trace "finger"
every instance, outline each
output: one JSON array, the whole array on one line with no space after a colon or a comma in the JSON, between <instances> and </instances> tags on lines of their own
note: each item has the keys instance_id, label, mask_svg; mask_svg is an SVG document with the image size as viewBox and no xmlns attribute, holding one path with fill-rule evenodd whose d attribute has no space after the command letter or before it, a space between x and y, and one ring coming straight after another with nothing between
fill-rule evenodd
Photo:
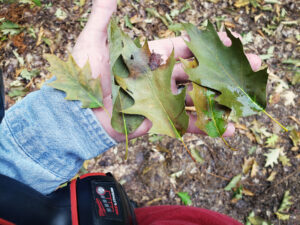
<instances>
[{"instance_id":1,"label":"finger","mask_svg":"<svg viewBox=\"0 0 300 225\"><path fill-rule=\"evenodd\" d=\"M108 23L113 12L116 10L117 0L108 0L110 1L102 0L94 0L93 3L92 12L87 23L85 27L78 38L72 52L74 58L79 67L83 67L89 58L91 66L93 77L99 76L101 72L108 70L109 72L109 65L104 70L97 65L101 63L101 61L108 61L105 59L97 59L102 56L98 55L108 55L109 53L107 45L107 31L106 33ZM93 54L94 50L98 48L99 54Z\"/></svg>"},{"instance_id":2,"label":"finger","mask_svg":"<svg viewBox=\"0 0 300 225\"><path fill-rule=\"evenodd\" d=\"M261 58L258 55L254 54L246 54L246 56L250 64L252 69L254 72L259 70L261 66L262 62Z\"/></svg>"},{"instance_id":3,"label":"finger","mask_svg":"<svg viewBox=\"0 0 300 225\"><path fill-rule=\"evenodd\" d=\"M178 82L182 82L187 81L189 77L188 76L185 72L183 67L182 63L178 63L176 64L175 64L172 74L172 79L173 79Z\"/></svg>"},{"instance_id":4,"label":"finger","mask_svg":"<svg viewBox=\"0 0 300 225\"><path fill-rule=\"evenodd\" d=\"M259 56L254 54L246 54L246 56L248 60L253 71L258 71L260 69L262 62ZM231 46L232 42L230 38L228 37L226 32L218 32L220 39L223 43L224 45L228 47ZM239 38L242 42L242 38L241 35L235 32L232 32L232 35L237 38Z\"/></svg>"},{"instance_id":5,"label":"finger","mask_svg":"<svg viewBox=\"0 0 300 225\"><path fill-rule=\"evenodd\" d=\"M228 123L227 126L226 130L222 136L225 137L229 137L233 136L235 131L235 127L233 123Z\"/></svg>"},{"instance_id":6,"label":"finger","mask_svg":"<svg viewBox=\"0 0 300 225\"><path fill-rule=\"evenodd\" d=\"M190 95L189 96L189 92L193 90L193 86L192 83L189 83L187 87L187 89L185 101L185 105L188 106L194 106L194 103Z\"/></svg>"},{"instance_id":7,"label":"finger","mask_svg":"<svg viewBox=\"0 0 300 225\"><path fill-rule=\"evenodd\" d=\"M195 123L197 120L197 116L192 114L190 114L189 117L190 117L189 121L189 125L187 131L188 133L192 133L197 134L207 135L204 131L200 130L195 124ZM233 123L228 123L226 130L222 136L224 137L228 137L233 136L234 132L235 132L235 128Z\"/></svg>"},{"instance_id":8,"label":"finger","mask_svg":"<svg viewBox=\"0 0 300 225\"><path fill-rule=\"evenodd\" d=\"M189 123L188 127L187 132L190 133L198 134L207 135L204 131L200 130L195 124L197 120L197 116L193 114L189 114Z\"/></svg>"},{"instance_id":9,"label":"finger","mask_svg":"<svg viewBox=\"0 0 300 225\"><path fill-rule=\"evenodd\" d=\"M151 41L149 42L149 46L150 50L162 55L163 56L168 57L172 52L174 48L174 50L175 58L178 59L179 57L184 58L188 58L192 57L192 53L191 52L188 48L185 42L185 41L189 41L187 36L182 36L178 37Z\"/></svg>"},{"instance_id":10,"label":"finger","mask_svg":"<svg viewBox=\"0 0 300 225\"><path fill-rule=\"evenodd\" d=\"M232 42L230 38L228 37L226 32L218 32L218 35L220 39L223 43L224 45L228 47L231 46ZM242 42L242 38L241 35L235 32L231 32L234 37L239 38Z\"/></svg>"},{"instance_id":11,"label":"finger","mask_svg":"<svg viewBox=\"0 0 300 225\"><path fill-rule=\"evenodd\" d=\"M175 64L172 74L171 81L171 89L174 95L178 93L177 84L179 82L184 82L188 80L188 76L184 71L183 67L181 63L176 63L178 64Z\"/></svg>"},{"instance_id":12,"label":"finger","mask_svg":"<svg viewBox=\"0 0 300 225\"><path fill-rule=\"evenodd\" d=\"M145 119L139 127L132 133L128 135L128 138L131 139L145 135L151 128L152 127L152 123L149 119Z\"/></svg>"},{"instance_id":13,"label":"finger","mask_svg":"<svg viewBox=\"0 0 300 225\"><path fill-rule=\"evenodd\" d=\"M93 0L93 2L91 14L86 25L85 29L91 29L100 32L106 32L108 23L109 23L112 13L116 11L117 5L117 0Z\"/></svg>"},{"instance_id":14,"label":"finger","mask_svg":"<svg viewBox=\"0 0 300 225\"><path fill-rule=\"evenodd\" d=\"M189 94L186 95L185 104L187 106L194 106L194 103L192 99Z\"/></svg>"}]
</instances>

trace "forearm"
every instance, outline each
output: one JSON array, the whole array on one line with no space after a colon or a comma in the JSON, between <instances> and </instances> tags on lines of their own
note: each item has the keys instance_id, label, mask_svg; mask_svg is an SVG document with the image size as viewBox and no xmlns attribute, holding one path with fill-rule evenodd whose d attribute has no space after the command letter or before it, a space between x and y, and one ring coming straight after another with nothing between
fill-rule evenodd
<instances>
[{"instance_id":1,"label":"forearm","mask_svg":"<svg viewBox=\"0 0 300 225\"><path fill-rule=\"evenodd\" d=\"M46 86L44 86L41 90L30 94L21 101L8 110L5 117L0 126L0 173L11 177L29 185L42 193L47 193L51 192L60 184L72 178L79 170L84 160L89 159L104 152L114 145L115 141L109 137L93 113L90 109L81 109L79 101L66 101L64 98L65 94Z\"/></svg>"}]
</instances>

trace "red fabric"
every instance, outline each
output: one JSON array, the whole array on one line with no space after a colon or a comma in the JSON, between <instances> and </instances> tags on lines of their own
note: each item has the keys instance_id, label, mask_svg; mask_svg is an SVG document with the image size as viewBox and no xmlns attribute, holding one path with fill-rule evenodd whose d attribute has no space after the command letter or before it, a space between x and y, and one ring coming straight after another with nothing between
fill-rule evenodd
<instances>
[{"instance_id":1,"label":"red fabric","mask_svg":"<svg viewBox=\"0 0 300 225\"><path fill-rule=\"evenodd\" d=\"M8 221L0 218L0 225L15 225L15 224Z\"/></svg>"},{"instance_id":2,"label":"red fabric","mask_svg":"<svg viewBox=\"0 0 300 225\"><path fill-rule=\"evenodd\" d=\"M139 225L242 225L242 224L227 216L216 212L205 209L193 207L179 206L151 206L153 207L138 208L135 210L137 221Z\"/></svg>"}]
</instances>

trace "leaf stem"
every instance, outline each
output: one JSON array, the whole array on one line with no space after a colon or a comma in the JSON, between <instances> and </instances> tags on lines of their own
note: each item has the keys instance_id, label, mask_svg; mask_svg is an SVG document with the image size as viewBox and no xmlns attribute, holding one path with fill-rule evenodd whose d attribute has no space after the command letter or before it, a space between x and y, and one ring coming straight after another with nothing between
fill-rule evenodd
<instances>
[{"instance_id":1,"label":"leaf stem","mask_svg":"<svg viewBox=\"0 0 300 225\"><path fill-rule=\"evenodd\" d=\"M125 135L125 143L126 141L125 148L125 160L129 159L128 158L128 134L126 122L125 116L123 112L121 112L122 114L123 123ZM120 92L119 91L118 95L120 103L121 109L123 109L121 98Z\"/></svg>"},{"instance_id":2,"label":"leaf stem","mask_svg":"<svg viewBox=\"0 0 300 225\"><path fill-rule=\"evenodd\" d=\"M126 142L126 146L125 149L126 147L125 154L125 160L129 159L128 158L128 133L126 123L125 117L123 112L122 115L124 126L125 138Z\"/></svg>"},{"instance_id":3,"label":"leaf stem","mask_svg":"<svg viewBox=\"0 0 300 225\"><path fill-rule=\"evenodd\" d=\"M185 106L185 110L187 111L191 111L196 112L196 110L195 106Z\"/></svg>"},{"instance_id":4,"label":"leaf stem","mask_svg":"<svg viewBox=\"0 0 300 225\"><path fill-rule=\"evenodd\" d=\"M103 106L104 107L102 107L105 112L108 116L110 118L112 118L111 114L109 113L107 109Z\"/></svg>"},{"instance_id":5,"label":"leaf stem","mask_svg":"<svg viewBox=\"0 0 300 225\"><path fill-rule=\"evenodd\" d=\"M279 122L274 118L267 112L263 109L261 110L272 120L276 123L282 128L286 131L284 132L288 132L288 129L285 127Z\"/></svg>"},{"instance_id":6,"label":"leaf stem","mask_svg":"<svg viewBox=\"0 0 300 225\"><path fill-rule=\"evenodd\" d=\"M222 141L226 144L225 145L233 151L238 151L238 149L236 149L232 147L230 147L232 146L228 144L228 143L222 135L221 137Z\"/></svg>"},{"instance_id":7,"label":"leaf stem","mask_svg":"<svg viewBox=\"0 0 300 225\"><path fill-rule=\"evenodd\" d=\"M228 143L222 135L223 135L223 133L221 134L219 127L218 128L217 123L215 119L215 114L213 108L213 104L211 98L212 97L208 95L207 98L209 103L209 107L212 114L212 119L219 135L222 139L222 140L228 148L229 148L233 151L238 151L238 150L232 147Z\"/></svg>"},{"instance_id":8,"label":"leaf stem","mask_svg":"<svg viewBox=\"0 0 300 225\"><path fill-rule=\"evenodd\" d=\"M192 160L196 163L196 161L194 157L192 155L190 151L183 140L183 139L181 136L180 139L185 148Z\"/></svg>"}]
</instances>

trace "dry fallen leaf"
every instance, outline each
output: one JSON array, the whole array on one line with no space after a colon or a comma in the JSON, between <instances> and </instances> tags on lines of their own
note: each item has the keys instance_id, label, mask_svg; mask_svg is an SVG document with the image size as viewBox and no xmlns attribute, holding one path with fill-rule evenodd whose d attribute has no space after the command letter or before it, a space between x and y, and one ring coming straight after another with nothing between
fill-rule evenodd
<instances>
[{"instance_id":1,"label":"dry fallen leaf","mask_svg":"<svg viewBox=\"0 0 300 225\"><path fill-rule=\"evenodd\" d=\"M296 146L300 145L300 132L298 131L294 128L295 129L291 129L293 130L291 131L289 136L292 141L294 146L296 147Z\"/></svg>"},{"instance_id":2,"label":"dry fallen leaf","mask_svg":"<svg viewBox=\"0 0 300 225\"><path fill-rule=\"evenodd\" d=\"M282 154L279 156L279 159L283 166L291 166L290 160L286 155Z\"/></svg>"},{"instance_id":3,"label":"dry fallen leaf","mask_svg":"<svg viewBox=\"0 0 300 225\"><path fill-rule=\"evenodd\" d=\"M270 96L269 103L271 105L277 104L281 99L281 95L279 93L275 93L275 94Z\"/></svg>"},{"instance_id":4,"label":"dry fallen leaf","mask_svg":"<svg viewBox=\"0 0 300 225\"><path fill-rule=\"evenodd\" d=\"M251 175L250 174L251 178L255 177L258 171L259 167L256 161L255 159L252 166Z\"/></svg>"},{"instance_id":5,"label":"dry fallen leaf","mask_svg":"<svg viewBox=\"0 0 300 225\"><path fill-rule=\"evenodd\" d=\"M289 106L290 105L295 106L295 98L298 96L292 91L288 91L290 90L286 91L281 95L285 100L284 103L285 106Z\"/></svg>"},{"instance_id":6,"label":"dry fallen leaf","mask_svg":"<svg viewBox=\"0 0 300 225\"><path fill-rule=\"evenodd\" d=\"M272 182L274 179L277 173L276 171L272 171L268 178L267 177L267 181Z\"/></svg>"},{"instance_id":7,"label":"dry fallen leaf","mask_svg":"<svg viewBox=\"0 0 300 225\"><path fill-rule=\"evenodd\" d=\"M234 5L234 6L238 8L246 6L251 2L248 0L237 0Z\"/></svg>"},{"instance_id":8,"label":"dry fallen leaf","mask_svg":"<svg viewBox=\"0 0 300 225\"><path fill-rule=\"evenodd\" d=\"M244 163L242 169L244 174L247 174L252 167L253 164L255 159L254 157L251 157L247 159L245 157L244 159Z\"/></svg>"},{"instance_id":9,"label":"dry fallen leaf","mask_svg":"<svg viewBox=\"0 0 300 225\"><path fill-rule=\"evenodd\" d=\"M281 151L282 151L282 148L278 148L274 149L269 149L268 153L263 154L266 156L266 160L265 167L271 166L272 167L273 167L275 163L276 164L278 163L278 159Z\"/></svg>"},{"instance_id":10,"label":"dry fallen leaf","mask_svg":"<svg viewBox=\"0 0 300 225\"><path fill-rule=\"evenodd\" d=\"M249 129L247 128L246 125L240 123L236 123L235 126L236 129L247 130Z\"/></svg>"},{"instance_id":11,"label":"dry fallen leaf","mask_svg":"<svg viewBox=\"0 0 300 225\"><path fill-rule=\"evenodd\" d=\"M244 187L242 191L244 192L242 193L248 196L254 196L254 193L249 190L245 188Z\"/></svg>"}]
</instances>

